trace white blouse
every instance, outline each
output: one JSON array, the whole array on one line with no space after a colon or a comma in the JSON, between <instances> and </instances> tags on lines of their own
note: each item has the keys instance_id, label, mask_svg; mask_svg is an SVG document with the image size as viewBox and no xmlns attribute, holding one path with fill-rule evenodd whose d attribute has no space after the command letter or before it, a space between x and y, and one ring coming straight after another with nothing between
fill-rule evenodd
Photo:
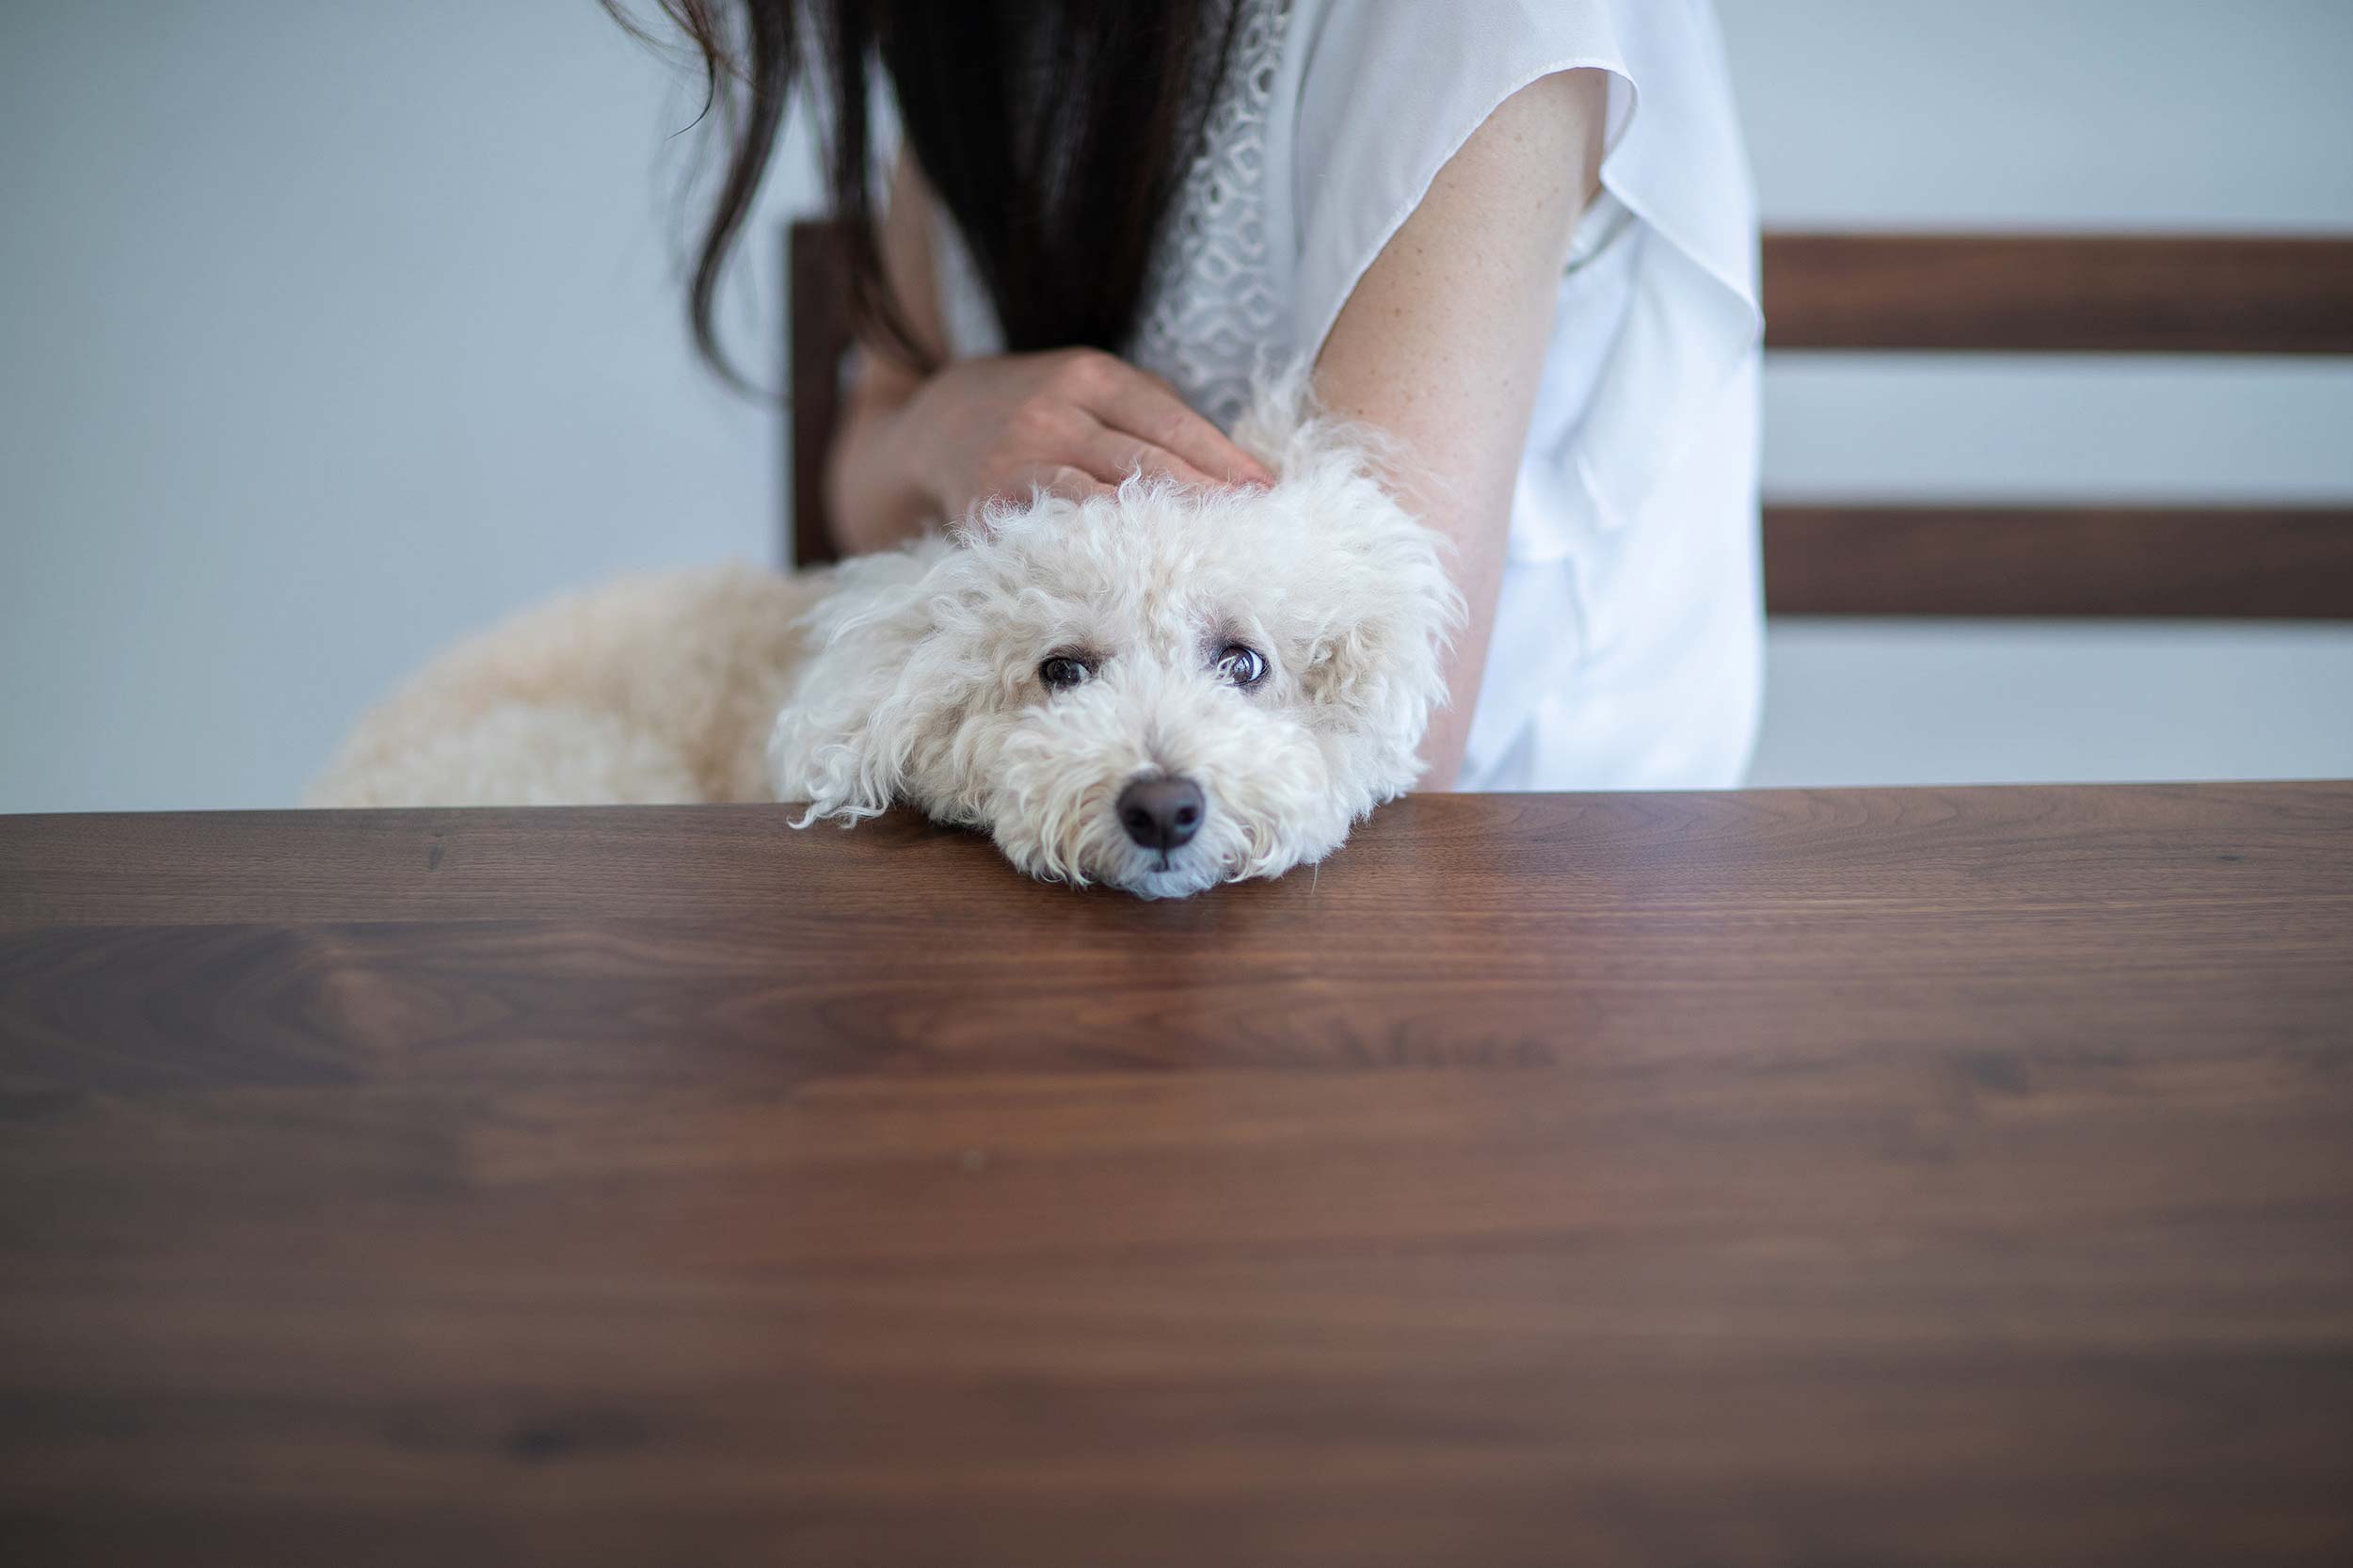
<instances>
[{"instance_id":1,"label":"white blouse","mask_svg":"<svg viewBox=\"0 0 2353 1568\"><path fill-rule=\"evenodd\" d=\"M1571 69L1610 73L1602 190L1581 218L1565 272L1515 492L1500 601L1462 781L1467 790L1731 787L1744 773L1760 706L1762 653L1756 489L1759 342L1755 210L1715 18L1705 0L1237 0L1244 10L1205 142L1173 210L1130 355L1223 424L1240 413L1255 369L1317 352L1352 290L1454 152L1506 99L1539 77ZM944 319L956 354L994 353L1001 341L968 258L946 224L937 232Z\"/></svg>"}]
</instances>

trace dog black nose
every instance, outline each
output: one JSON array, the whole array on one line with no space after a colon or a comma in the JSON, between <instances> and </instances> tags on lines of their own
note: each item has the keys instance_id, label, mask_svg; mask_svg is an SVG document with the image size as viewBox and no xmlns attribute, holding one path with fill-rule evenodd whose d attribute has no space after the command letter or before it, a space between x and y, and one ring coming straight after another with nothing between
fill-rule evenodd
<instances>
[{"instance_id":1,"label":"dog black nose","mask_svg":"<svg viewBox=\"0 0 2353 1568\"><path fill-rule=\"evenodd\" d=\"M1134 780L1123 790L1116 802L1117 816L1128 837L1138 845L1165 854L1189 842L1197 833L1207 811L1202 790L1190 778L1160 776Z\"/></svg>"}]
</instances>

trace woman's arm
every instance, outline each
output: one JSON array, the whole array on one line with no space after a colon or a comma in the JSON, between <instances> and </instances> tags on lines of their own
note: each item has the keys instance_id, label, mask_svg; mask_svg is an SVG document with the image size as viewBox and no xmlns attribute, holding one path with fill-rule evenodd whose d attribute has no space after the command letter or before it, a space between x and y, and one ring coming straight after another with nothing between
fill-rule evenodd
<instances>
[{"instance_id":1,"label":"woman's arm","mask_svg":"<svg viewBox=\"0 0 2353 1568\"><path fill-rule=\"evenodd\" d=\"M1074 495L1113 485L1136 470L1193 484L1270 483L1273 476L1160 379L1104 353L1082 349L949 360L930 239L931 197L910 161L903 155L895 170L881 240L886 277L918 345L939 370L926 376L885 344L863 344L857 376L826 468L829 520L836 546L848 554L886 548L992 498L1023 496L1035 485Z\"/></svg>"},{"instance_id":2,"label":"woman's arm","mask_svg":"<svg viewBox=\"0 0 2353 1568\"><path fill-rule=\"evenodd\" d=\"M936 515L908 466L893 449L890 430L896 417L921 386L924 377L891 344L861 341L850 390L827 460L825 488L833 543L846 555L886 548L916 534ZM903 154L893 168L880 243L886 280L902 319L924 355L935 364L946 361L946 336L939 309L936 275L928 231L930 197L909 157Z\"/></svg>"},{"instance_id":3,"label":"woman's arm","mask_svg":"<svg viewBox=\"0 0 2353 1568\"><path fill-rule=\"evenodd\" d=\"M1606 75L1582 70L1543 78L1504 102L1437 174L1423 199L1358 282L1323 343L1314 373L1317 391L1330 408L1397 439L1402 456L1391 477L1409 504L1456 546L1455 572L1471 612L1449 665L1450 706L1435 717L1424 746L1425 788L1451 789L1461 766L1492 632L1514 486L1577 216L1597 186L1607 107Z\"/></svg>"}]
</instances>

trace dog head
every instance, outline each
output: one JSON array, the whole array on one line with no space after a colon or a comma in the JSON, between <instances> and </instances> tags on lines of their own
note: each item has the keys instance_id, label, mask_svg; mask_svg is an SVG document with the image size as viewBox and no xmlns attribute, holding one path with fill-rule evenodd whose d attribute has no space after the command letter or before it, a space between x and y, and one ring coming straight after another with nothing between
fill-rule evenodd
<instances>
[{"instance_id":1,"label":"dog head","mask_svg":"<svg viewBox=\"0 0 2353 1568\"><path fill-rule=\"evenodd\" d=\"M1043 879L1111 885L1148 898L1190 895L1222 881L1277 874L1337 848L1353 823L1414 784L1428 715L1443 698L1442 652L1463 612L1435 535L1405 512L1373 475L1360 445L1328 423L1296 418L1262 424L1252 441L1283 477L1271 489L1206 493L1132 479L1113 496L1075 503L1048 497L988 512L945 538L846 564L813 616L817 648L776 725L768 756L778 798L808 805L797 826L824 818L854 822L904 800L936 818L985 829L1017 869Z\"/></svg>"}]
</instances>

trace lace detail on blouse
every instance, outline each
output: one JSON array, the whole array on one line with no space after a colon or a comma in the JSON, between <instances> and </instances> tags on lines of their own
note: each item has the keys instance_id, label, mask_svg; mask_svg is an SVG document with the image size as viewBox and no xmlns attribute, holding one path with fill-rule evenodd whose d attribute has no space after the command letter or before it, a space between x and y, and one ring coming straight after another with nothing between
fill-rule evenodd
<instances>
[{"instance_id":1,"label":"lace detail on blouse","mask_svg":"<svg viewBox=\"0 0 2353 1568\"><path fill-rule=\"evenodd\" d=\"M1270 104L1293 0L1234 0L1241 8L1226 71L1204 124L1203 143L1175 200L1145 290L1146 307L1128 353L1133 361L1167 378L1199 411L1228 427L1246 408L1253 372L1264 347L1281 341L1288 312L1275 281L1267 225L1267 151Z\"/></svg>"}]
</instances>

